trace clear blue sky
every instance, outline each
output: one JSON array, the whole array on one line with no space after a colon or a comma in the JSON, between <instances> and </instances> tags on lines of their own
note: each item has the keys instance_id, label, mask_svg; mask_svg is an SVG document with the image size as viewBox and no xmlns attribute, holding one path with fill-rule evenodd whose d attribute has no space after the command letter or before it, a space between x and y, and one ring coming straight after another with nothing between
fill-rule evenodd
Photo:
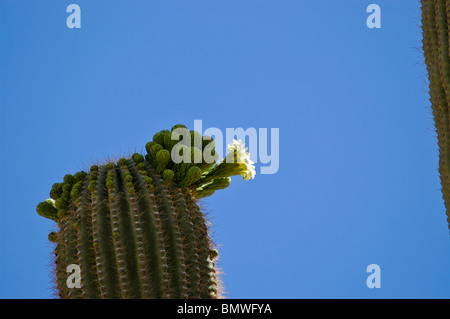
<instances>
[{"instance_id":1,"label":"clear blue sky","mask_svg":"<svg viewBox=\"0 0 450 319\"><path fill-rule=\"evenodd\" d=\"M213 225L214 241L219 245L220 263L228 298L450 298L450 238L438 175L438 148L428 93L428 79L421 51L420 4L418 0L375 1L351 0L342 1L246 0L121 1L1 0L0 8L0 298L52 298L48 234L56 225L36 214L35 205L46 198L53 183L98 161L142 151L155 132L181 122L192 128L195 119L202 120L204 128L280 128L280 168L275 175L260 175L250 182L236 176L228 188L203 201ZM66 27L67 5L77 3L81 9L81 29L70 29ZM381 6L381 29L368 29L366 8L371 2ZM381 288L368 289L366 267L373 263L381 266Z\"/></svg>"}]
</instances>

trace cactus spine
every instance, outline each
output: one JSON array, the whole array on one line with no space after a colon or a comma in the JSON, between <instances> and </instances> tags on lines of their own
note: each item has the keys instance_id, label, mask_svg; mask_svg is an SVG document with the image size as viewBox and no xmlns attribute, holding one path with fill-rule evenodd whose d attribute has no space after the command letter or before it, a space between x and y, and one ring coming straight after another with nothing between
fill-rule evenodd
<instances>
[{"instance_id":1,"label":"cactus spine","mask_svg":"<svg viewBox=\"0 0 450 319\"><path fill-rule=\"evenodd\" d=\"M217 156L214 149L214 141L208 137L193 144L201 147L190 146L198 136L198 132L188 131L183 125L175 125L171 131L165 130L156 134L146 146L147 152L146 156L136 153L130 157L100 165L93 165L88 172L79 172L74 175L67 174L62 183L55 183L50 192L51 198L37 205L37 212L42 216L56 221L60 231L49 234L49 240L56 243L55 258L56 287L60 298L218 298L220 294L214 259L217 255L209 235L207 222L197 203L198 198L209 196L217 190L228 186L232 175L241 175L247 179L254 176L254 169L247 153L239 147L231 148L231 157L245 159L244 163L220 163L214 166ZM72 264L79 265L81 273L81 288L75 289L67 285L67 267ZM174 153L185 160L175 163L171 158ZM205 149L213 160L208 161L200 155L206 155ZM214 168L218 167L220 174L216 176ZM180 134L171 136L181 130L185 140Z\"/></svg>"},{"instance_id":2,"label":"cactus spine","mask_svg":"<svg viewBox=\"0 0 450 319\"><path fill-rule=\"evenodd\" d=\"M449 61L450 15L450 1L446 0L422 0L422 19L423 41L423 50L429 78L429 90L435 124L437 132L439 151L439 168L443 197L447 214L447 220L450 225L450 132L449 128L450 118L449 110L450 102L450 65Z\"/></svg>"}]
</instances>

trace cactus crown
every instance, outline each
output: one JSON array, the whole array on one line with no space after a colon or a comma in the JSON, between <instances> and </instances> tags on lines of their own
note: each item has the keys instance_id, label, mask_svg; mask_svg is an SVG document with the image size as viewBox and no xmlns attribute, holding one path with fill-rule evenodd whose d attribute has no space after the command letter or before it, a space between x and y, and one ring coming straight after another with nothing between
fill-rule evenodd
<instances>
[{"instance_id":1,"label":"cactus crown","mask_svg":"<svg viewBox=\"0 0 450 319\"><path fill-rule=\"evenodd\" d=\"M219 296L214 259L218 254L209 237L207 223L196 202L198 198L210 196L217 190L227 188L230 183L230 176L241 175L246 179L254 178L254 166L242 144L236 141L229 145L230 153L219 164L214 139L189 130L183 125L176 125L170 130L163 130L154 135L152 141L146 143L146 156L136 153L129 157L99 165L92 165L88 173L83 171L64 176L63 182L54 184L51 189L50 198L36 205L37 214L58 222L59 231L50 233L48 239L56 244L55 253L56 284L61 298L215 298ZM78 264L81 270L81 289L67 288L67 265Z\"/></svg>"}]
</instances>

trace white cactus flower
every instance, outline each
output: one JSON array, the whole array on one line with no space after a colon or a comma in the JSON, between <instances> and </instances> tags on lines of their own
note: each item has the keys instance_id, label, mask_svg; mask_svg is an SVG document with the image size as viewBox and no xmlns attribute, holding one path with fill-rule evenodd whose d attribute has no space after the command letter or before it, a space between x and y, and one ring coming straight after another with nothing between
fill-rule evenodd
<instances>
[{"instance_id":1,"label":"white cactus flower","mask_svg":"<svg viewBox=\"0 0 450 319\"><path fill-rule=\"evenodd\" d=\"M254 163L250 158L250 153L247 151L249 147L245 147L245 143L240 140L233 139L232 143L228 144L228 149L230 152L227 156L226 163L236 163L240 164L239 167L239 173L245 180L254 179L256 172L255 168Z\"/></svg>"}]
</instances>

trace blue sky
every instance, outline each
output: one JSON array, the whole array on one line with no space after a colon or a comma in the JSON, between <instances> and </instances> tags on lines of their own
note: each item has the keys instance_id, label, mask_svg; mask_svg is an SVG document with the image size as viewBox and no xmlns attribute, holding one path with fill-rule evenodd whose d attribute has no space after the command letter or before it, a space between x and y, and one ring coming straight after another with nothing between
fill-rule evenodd
<instances>
[{"instance_id":1,"label":"blue sky","mask_svg":"<svg viewBox=\"0 0 450 319\"><path fill-rule=\"evenodd\" d=\"M279 169L276 174L260 175L247 182L235 176L229 189L219 191L202 202L212 224L212 232L220 254L220 265L228 298L450 298L450 238L438 175L438 148L428 93L427 73L421 51L420 1L311 0L169 1L59 1L1 0L0 5L0 227L0 298L52 298L48 234L56 226L35 213L35 204L47 198L53 183L94 163L142 151L155 132L182 123L193 129L194 120L202 120L203 128L279 128ZM73 2L81 7L81 29L68 29L66 7ZM381 7L381 29L368 29L366 7L373 2ZM366 266L377 263L381 269L381 288L368 289Z\"/></svg>"}]
</instances>

